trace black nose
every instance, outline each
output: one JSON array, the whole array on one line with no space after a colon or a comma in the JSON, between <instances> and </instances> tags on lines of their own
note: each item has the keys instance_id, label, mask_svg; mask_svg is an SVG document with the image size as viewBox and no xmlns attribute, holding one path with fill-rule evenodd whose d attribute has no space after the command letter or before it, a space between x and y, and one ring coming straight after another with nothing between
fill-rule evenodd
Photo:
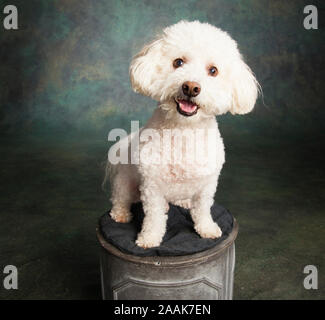
<instances>
[{"instance_id":1,"label":"black nose","mask_svg":"<svg viewBox=\"0 0 325 320\"><path fill-rule=\"evenodd\" d=\"M182 90L185 95L189 97L194 97L200 94L201 89L200 85L196 82L188 81L185 82L184 82L182 86Z\"/></svg>"}]
</instances>

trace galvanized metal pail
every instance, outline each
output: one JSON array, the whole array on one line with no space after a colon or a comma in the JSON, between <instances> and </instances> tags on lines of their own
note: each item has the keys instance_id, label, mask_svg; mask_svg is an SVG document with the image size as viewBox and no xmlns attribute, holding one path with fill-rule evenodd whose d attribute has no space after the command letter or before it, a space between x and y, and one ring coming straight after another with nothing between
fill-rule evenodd
<instances>
[{"instance_id":1,"label":"galvanized metal pail","mask_svg":"<svg viewBox=\"0 0 325 320\"><path fill-rule=\"evenodd\" d=\"M158 256L142 257L123 253L104 239L98 227L97 230L97 236L101 246L100 259L101 281L102 293L103 299L116 300L231 300L233 293L233 286L235 259L235 246L234 242L238 232L238 224L234 218L233 230L223 242L208 250L190 255L167 257Z\"/></svg>"}]
</instances>

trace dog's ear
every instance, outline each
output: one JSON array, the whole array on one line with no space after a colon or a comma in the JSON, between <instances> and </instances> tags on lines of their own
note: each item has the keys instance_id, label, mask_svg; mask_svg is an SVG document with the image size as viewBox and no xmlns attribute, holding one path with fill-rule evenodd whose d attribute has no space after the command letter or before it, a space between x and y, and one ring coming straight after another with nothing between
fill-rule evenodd
<instances>
[{"instance_id":1,"label":"dog's ear","mask_svg":"<svg viewBox=\"0 0 325 320\"><path fill-rule=\"evenodd\" d=\"M238 59L233 65L232 68L233 72L232 77L233 88L232 97L232 104L230 110L231 114L244 114L250 112L253 108L255 104L258 94L258 83L250 68L246 64L242 59Z\"/></svg>"},{"instance_id":2,"label":"dog's ear","mask_svg":"<svg viewBox=\"0 0 325 320\"><path fill-rule=\"evenodd\" d=\"M157 75L157 71L160 61L161 63L162 40L160 39L154 41L143 48L133 59L131 63L129 71L130 75L131 84L134 91L142 94L154 98L155 86L155 82Z\"/></svg>"}]
</instances>

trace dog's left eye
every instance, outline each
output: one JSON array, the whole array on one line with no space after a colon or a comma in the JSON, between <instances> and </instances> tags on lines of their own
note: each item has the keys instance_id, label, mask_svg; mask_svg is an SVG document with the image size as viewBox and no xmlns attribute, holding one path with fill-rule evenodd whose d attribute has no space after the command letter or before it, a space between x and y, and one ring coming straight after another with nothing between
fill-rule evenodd
<instances>
[{"instance_id":1,"label":"dog's left eye","mask_svg":"<svg viewBox=\"0 0 325 320\"><path fill-rule=\"evenodd\" d=\"M174 60L173 63L174 68L176 68L180 67L184 64L184 60L180 58L178 58Z\"/></svg>"},{"instance_id":2,"label":"dog's left eye","mask_svg":"<svg viewBox=\"0 0 325 320\"><path fill-rule=\"evenodd\" d=\"M214 76L213 77L217 76L218 72L218 69L216 67L212 66L213 67L209 67L208 71L210 76Z\"/></svg>"}]
</instances>

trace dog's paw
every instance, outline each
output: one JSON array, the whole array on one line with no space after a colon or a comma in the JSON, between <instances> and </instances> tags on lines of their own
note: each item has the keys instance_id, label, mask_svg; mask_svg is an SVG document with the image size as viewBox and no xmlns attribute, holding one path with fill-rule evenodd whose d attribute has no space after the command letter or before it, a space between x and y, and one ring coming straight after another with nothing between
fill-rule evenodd
<instances>
[{"instance_id":1,"label":"dog's paw","mask_svg":"<svg viewBox=\"0 0 325 320\"><path fill-rule=\"evenodd\" d=\"M208 238L215 239L221 237L222 233L222 232L220 228L217 223L211 223L207 224L202 224L198 226L195 227L196 230L199 235L203 238Z\"/></svg>"},{"instance_id":2,"label":"dog's paw","mask_svg":"<svg viewBox=\"0 0 325 320\"><path fill-rule=\"evenodd\" d=\"M110 215L115 222L122 223L127 223L131 221L132 219L132 215L130 211L126 209L119 209L117 210L113 209L112 211L111 209Z\"/></svg>"},{"instance_id":3,"label":"dog's paw","mask_svg":"<svg viewBox=\"0 0 325 320\"><path fill-rule=\"evenodd\" d=\"M161 243L162 239L160 238L148 235L144 235L140 233L135 243L136 243L136 245L145 249L154 247L158 247Z\"/></svg>"}]
</instances>

